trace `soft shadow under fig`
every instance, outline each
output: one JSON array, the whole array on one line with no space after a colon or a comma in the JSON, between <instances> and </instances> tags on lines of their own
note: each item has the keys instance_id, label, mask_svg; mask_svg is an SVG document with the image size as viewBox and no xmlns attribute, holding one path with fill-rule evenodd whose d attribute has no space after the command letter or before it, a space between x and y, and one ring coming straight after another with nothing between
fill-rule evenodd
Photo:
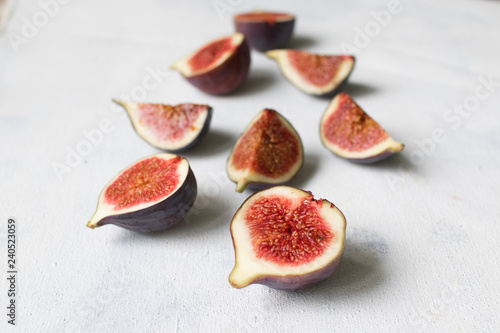
<instances>
[{"instance_id":1,"label":"soft shadow under fig","mask_svg":"<svg viewBox=\"0 0 500 333\"><path fill-rule=\"evenodd\" d=\"M319 156L315 155L310 155L304 154L304 162L301 168L298 172L296 176L289 182L289 185L296 187L303 188L309 181L309 180L313 178L319 166L320 160Z\"/></svg>"},{"instance_id":2,"label":"soft shadow under fig","mask_svg":"<svg viewBox=\"0 0 500 333\"><path fill-rule=\"evenodd\" d=\"M365 246L361 243L357 244L352 242L347 242L344 252L343 258L338 268L332 276L310 288L294 291L281 291L289 293L292 298L296 297L302 300L310 300L314 302L324 302L330 300L338 300L346 298L351 298L355 294L361 293L381 286L384 281L384 274L380 259L373 251Z\"/></svg>"},{"instance_id":3,"label":"soft shadow under fig","mask_svg":"<svg viewBox=\"0 0 500 333\"><path fill-rule=\"evenodd\" d=\"M269 72L257 69L250 69L249 76L240 88L233 92L230 96L233 97L238 97L250 95L259 93L269 88L270 84L271 86L275 80L275 77L271 74Z\"/></svg>"},{"instance_id":4,"label":"soft shadow under fig","mask_svg":"<svg viewBox=\"0 0 500 333\"><path fill-rule=\"evenodd\" d=\"M304 49L309 48L313 46L317 43L316 40L310 37L301 35L296 35L298 36L292 36L292 39L287 43L286 48L295 49Z\"/></svg>"},{"instance_id":5,"label":"soft shadow under fig","mask_svg":"<svg viewBox=\"0 0 500 333\"><path fill-rule=\"evenodd\" d=\"M344 91L350 95L355 98L371 94L377 92L377 89L372 86L361 83L347 81L347 83L344 88Z\"/></svg>"},{"instance_id":6,"label":"soft shadow under fig","mask_svg":"<svg viewBox=\"0 0 500 333\"><path fill-rule=\"evenodd\" d=\"M230 149L236 140L229 132L222 131L217 129L209 129L208 133L203 137L200 140L195 146L185 152L181 152L182 155L189 156L212 156Z\"/></svg>"}]
</instances>

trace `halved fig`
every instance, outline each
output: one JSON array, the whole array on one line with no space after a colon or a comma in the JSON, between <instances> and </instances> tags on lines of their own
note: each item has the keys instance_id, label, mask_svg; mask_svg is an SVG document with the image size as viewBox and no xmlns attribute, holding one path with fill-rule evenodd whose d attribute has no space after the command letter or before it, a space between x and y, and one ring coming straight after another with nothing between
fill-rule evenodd
<instances>
[{"instance_id":1,"label":"halved fig","mask_svg":"<svg viewBox=\"0 0 500 333\"><path fill-rule=\"evenodd\" d=\"M268 184L281 184L290 180L299 170L303 162L303 148L301 140L297 132L287 120L275 110L269 109L263 109L251 122L237 141L231 153L227 163L227 172L230 179L237 183L236 192L242 192L249 184L255 187L262 187Z\"/></svg>"},{"instance_id":2,"label":"halved fig","mask_svg":"<svg viewBox=\"0 0 500 333\"><path fill-rule=\"evenodd\" d=\"M109 224L113 224L133 231L146 232L165 230L179 223L194 203L197 195L197 182L187 160L180 156L165 153L161 153L144 158L132 164L120 172L105 186L100 195L96 212L86 226L94 228Z\"/></svg>"},{"instance_id":3,"label":"halved fig","mask_svg":"<svg viewBox=\"0 0 500 333\"><path fill-rule=\"evenodd\" d=\"M202 47L189 56L174 63L171 68L177 70L192 84L204 92L217 95L230 93L239 87L244 81L247 76L250 64L250 53L248 45L243 34L239 33L233 35L218 39L207 44Z\"/></svg>"},{"instance_id":4,"label":"halved fig","mask_svg":"<svg viewBox=\"0 0 500 333\"><path fill-rule=\"evenodd\" d=\"M276 186L256 193L248 198L236 212L230 226L235 252L235 265L229 277L230 284L236 288L242 288L252 284L262 284L277 289L300 289L308 287L330 276L338 267L343 254L345 239L346 220L341 211L330 202L322 199L316 200L310 192L287 186Z\"/></svg>"},{"instance_id":5,"label":"halved fig","mask_svg":"<svg viewBox=\"0 0 500 333\"><path fill-rule=\"evenodd\" d=\"M244 34L251 48L261 52L284 47L289 40L293 31L295 20L294 15L283 13L259 11L238 14L234 18L235 30Z\"/></svg>"},{"instance_id":6,"label":"halved fig","mask_svg":"<svg viewBox=\"0 0 500 333\"><path fill-rule=\"evenodd\" d=\"M177 105L153 104L136 103L113 100L116 103L124 107L130 118L135 131L147 142L153 146L171 152L177 152L188 149L197 143L208 131L212 115L212 108L207 105L202 105L187 103Z\"/></svg>"},{"instance_id":7,"label":"halved fig","mask_svg":"<svg viewBox=\"0 0 500 333\"><path fill-rule=\"evenodd\" d=\"M300 90L311 95L333 95L339 92L346 82L354 67L355 59L353 55L322 55L314 54L304 51L286 49L284 50L273 50L266 52L267 56L277 61L280 67L282 74L295 86Z\"/></svg>"},{"instance_id":8,"label":"halved fig","mask_svg":"<svg viewBox=\"0 0 500 333\"><path fill-rule=\"evenodd\" d=\"M355 102L347 93L342 92L333 99L324 113L321 120L320 129L320 134L322 142L327 149L340 156L355 162L364 163L370 163L378 161L403 150L404 145L392 139L388 133L359 106Z\"/></svg>"}]
</instances>

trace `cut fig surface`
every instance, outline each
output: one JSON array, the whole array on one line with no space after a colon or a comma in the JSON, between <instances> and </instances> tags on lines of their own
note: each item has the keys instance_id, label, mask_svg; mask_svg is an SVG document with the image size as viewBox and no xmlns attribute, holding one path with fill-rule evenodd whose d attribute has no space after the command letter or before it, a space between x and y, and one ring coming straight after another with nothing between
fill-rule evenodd
<instances>
[{"instance_id":1,"label":"cut fig surface","mask_svg":"<svg viewBox=\"0 0 500 333\"><path fill-rule=\"evenodd\" d=\"M369 163L378 161L403 150L404 145L396 141L374 120L346 93L339 93L331 102L321 119L320 134L322 142L326 148L340 156L356 162L365 163Z\"/></svg>"},{"instance_id":2,"label":"cut fig surface","mask_svg":"<svg viewBox=\"0 0 500 333\"><path fill-rule=\"evenodd\" d=\"M291 83L303 92L314 95L333 95L338 93L347 80L354 67L355 59L352 55L323 55L313 54L306 51L292 50L272 50L265 53L269 57L275 59L278 63L282 73Z\"/></svg>"},{"instance_id":3,"label":"cut fig surface","mask_svg":"<svg viewBox=\"0 0 500 333\"><path fill-rule=\"evenodd\" d=\"M208 131L212 115L212 108L207 105L203 105L187 103L177 105L153 104L125 102L114 100L114 102L124 107L128 114L135 130L144 140L153 146L171 152L178 152L189 148L196 144Z\"/></svg>"},{"instance_id":4,"label":"cut fig surface","mask_svg":"<svg viewBox=\"0 0 500 333\"><path fill-rule=\"evenodd\" d=\"M237 141L228 159L227 168L228 175L231 180L237 183L236 191L241 192L250 184L264 186L268 184L280 184L289 181L299 170L303 162L303 149L301 140L298 134L292 126L284 117L274 110L270 109L264 109L251 122Z\"/></svg>"},{"instance_id":5,"label":"cut fig surface","mask_svg":"<svg viewBox=\"0 0 500 333\"><path fill-rule=\"evenodd\" d=\"M237 211L231 223L231 232L235 253L235 266L229 277L230 284L236 288L242 288L252 284L262 284L277 289L300 289L308 287L330 276L337 268L341 260L344 248L346 221L340 210L327 200L316 200L311 193L290 186L275 186L256 193L248 198Z\"/></svg>"},{"instance_id":6,"label":"cut fig surface","mask_svg":"<svg viewBox=\"0 0 500 333\"><path fill-rule=\"evenodd\" d=\"M260 11L256 11L252 12L242 13L235 16L234 20L236 31L240 32L244 34L251 48L261 52L284 47L291 37L293 31L295 20L294 15L283 13Z\"/></svg>"},{"instance_id":7,"label":"cut fig surface","mask_svg":"<svg viewBox=\"0 0 500 333\"><path fill-rule=\"evenodd\" d=\"M195 177L186 159L176 155L164 153L144 158L132 164L120 172L105 186L100 195L96 212L86 226L94 228L109 224L113 224L130 230L142 232L157 231L167 229L179 223L194 203L197 195L197 185Z\"/></svg>"},{"instance_id":8,"label":"cut fig surface","mask_svg":"<svg viewBox=\"0 0 500 333\"><path fill-rule=\"evenodd\" d=\"M192 84L204 92L212 94L226 94L231 92L238 88L244 81L247 76L250 64L250 53L248 45L243 34L239 33L234 33L236 34L215 40L203 46L189 56L174 63L171 68L177 70Z\"/></svg>"}]
</instances>

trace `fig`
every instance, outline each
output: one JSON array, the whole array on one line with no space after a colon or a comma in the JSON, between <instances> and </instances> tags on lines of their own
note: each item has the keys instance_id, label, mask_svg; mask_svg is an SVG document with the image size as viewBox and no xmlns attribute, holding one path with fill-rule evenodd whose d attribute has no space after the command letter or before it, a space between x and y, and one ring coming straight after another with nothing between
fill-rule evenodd
<instances>
[{"instance_id":1,"label":"fig","mask_svg":"<svg viewBox=\"0 0 500 333\"><path fill-rule=\"evenodd\" d=\"M303 148L301 140L298 134L292 126L284 117L274 110L270 109L264 109L250 123L235 144L227 163L227 171L229 178L237 184L236 191L241 193L249 185L262 188L271 184L281 184L290 180L298 171L301 167L303 162Z\"/></svg>"},{"instance_id":2,"label":"fig","mask_svg":"<svg viewBox=\"0 0 500 333\"><path fill-rule=\"evenodd\" d=\"M240 33L235 34L215 40L205 45L187 57L175 62L170 69L178 70L188 82L206 93L218 95L230 93L239 87L244 81L247 76L250 65L250 51L244 35Z\"/></svg>"},{"instance_id":3,"label":"fig","mask_svg":"<svg viewBox=\"0 0 500 333\"><path fill-rule=\"evenodd\" d=\"M282 50L273 50L266 52L267 56L277 61L283 75L296 87L300 90L308 94L322 96L327 96L334 95L340 91L346 82L354 67L355 57L351 55L326 55L312 54L311 52L288 49Z\"/></svg>"},{"instance_id":4,"label":"fig","mask_svg":"<svg viewBox=\"0 0 500 333\"><path fill-rule=\"evenodd\" d=\"M100 195L96 212L88 223L87 227L94 228L109 224L113 224L133 231L146 232L165 230L179 223L195 202L197 194L197 182L188 162L185 158L173 154L161 153L140 159L120 172L105 186Z\"/></svg>"},{"instance_id":5,"label":"fig","mask_svg":"<svg viewBox=\"0 0 500 333\"><path fill-rule=\"evenodd\" d=\"M370 163L378 161L403 150L404 145L392 139L390 135L358 105L355 102L347 93L343 92L335 96L324 113L321 120L320 131L321 140L324 146L337 155L355 162L364 163Z\"/></svg>"},{"instance_id":6,"label":"fig","mask_svg":"<svg viewBox=\"0 0 500 333\"><path fill-rule=\"evenodd\" d=\"M339 266L344 251L346 221L342 212L329 201L323 199L315 200L312 193L288 186L275 186L256 193L249 197L237 211L232 220L230 227L235 253L235 265L229 277L230 284L236 288L243 288L251 284L262 284L277 289L303 289L329 277Z\"/></svg>"},{"instance_id":7,"label":"fig","mask_svg":"<svg viewBox=\"0 0 500 333\"><path fill-rule=\"evenodd\" d=\"M294 15L282 13L259 11L253 11L255 12L242 13L235 16L234 21L236 31L240 32L244 34L251 48L261 52L273 49L283 48L292 36L295 20Z\"/></svg>"},{"instance_id":8,"label":"fig","mask_svg":"<svg viewBox=\"0 0 500 333\"><path fill-rule=\"evenodd\" d=\"M114 100L114 102L124 107L131 120L133 126L138 135L151 145L160 149L172 152L177 152L188 149L197 143L208 131L212 115L212 108L207 105L202 105L187 103L176 105L132 103Z\"/></svg>"}]
</instances>

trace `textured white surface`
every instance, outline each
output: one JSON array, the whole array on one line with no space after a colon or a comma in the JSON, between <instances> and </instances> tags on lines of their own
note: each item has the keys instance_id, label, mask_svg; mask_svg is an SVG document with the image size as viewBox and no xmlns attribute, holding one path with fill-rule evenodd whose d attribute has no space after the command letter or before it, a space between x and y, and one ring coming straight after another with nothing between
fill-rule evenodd
<instances>
[{"instance_id":1,"label":"textured white surface","mask_svg":"<svg viewBox=\"0 0 500 333\"><path fill-rule=\"evenodd\" d=\"M9 41L28 32L24 26L35 17L44 24L39 2L20 1L0 39L0 276L0 332L12 332L6 321L6 223L10 215L18 219L18 332L185 332L192 331L331 332L402 332L499 332L499 249L500 91L499 1L401 1L401 12L357 53L357 63L347 89L362 107L407 147L399 156L372 166L356 165L340 159L322 147L318 134L319 120L329 101L302 94L282 78L274 61L252 52L251 74L244 87L230 96L216 97L202 94L173 71L147 92L144 100L174 104L187 101L212 105L215 110L210 134L197 147L185 153L199 182L200 197L188 221L167 232L151 235L137 234L111 225L93 231L84 226L93 213L100 190L120 168L157 151L138 138L124 112L113 107L111 99L138 92L149 70L167 71L170 64L208 41L232 32L231 14L249 9L269 8L264 1L216 1L221 11L217 12L212 1L72 1L60 6L48 22L15 50ZM250 191L238 195L225 174L225 162L234 141L249 121L264 107L275 108L286 116L304 139L306 164L292 184L334 202L347 217L347 242L344 259L338 271L329 279L311 289L295 292L276 291L257 284L237 291L226 282L234 261L228 222ZM298 15L293 47L322 52L340 52L342 41L353 45L357 29L376 28L371 12L386 9L389 1L339 1L273 2L272 10L283 8ZM85 148L85 132L101 127L108 130L77 167L59 177L53 168L54 162L65 164L69 149ZM473 102L477 87L490 76L497 85L467 116L446 113L455 104ZM418 142L430 139L437 128L445 135L430 154L420 156Z\"/></svg>"}]
</instances>

